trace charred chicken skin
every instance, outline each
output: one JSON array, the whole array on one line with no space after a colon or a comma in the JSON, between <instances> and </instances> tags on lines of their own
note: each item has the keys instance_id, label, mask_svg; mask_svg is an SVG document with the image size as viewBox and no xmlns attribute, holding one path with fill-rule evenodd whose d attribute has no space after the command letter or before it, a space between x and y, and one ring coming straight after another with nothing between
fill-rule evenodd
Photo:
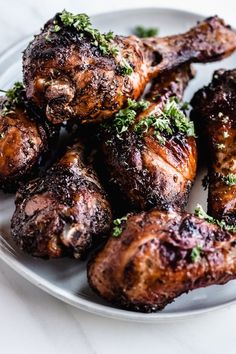
<instances>
[{"instance_id":1,"label":"charred chicken skin","mask_svg":"<svg viewBox=\"0 0 236 354\"><path fill-rule=\"evenodd\" d=\"M172 208L183 209L186 205L189 193L196 174L197 158L196 144L193 130L189 135L183 131L187 124L193 129L192 123L184 116L183 130L174 127L175 115L182 117L183 112L178 110L176 101L170 102L172 98L181 100L185 88L193 74L191 69L188 65L162 75L153 84L146 98L149 104L147 108L137 114L130 126L127 130L119 133L116 126L120 121L118 116L112 121L105 125L101 135L102 145L102 151L110 179L113 185L120 191L124 198L134 210L144 210L153 207L164 209ZM160 117L160 112L166 105L169 101L169 110ZM129 117L129 111L123 110L125 118Z\"/></svg>"},{"instance_id":2,"label":"charred chicken skin","mask_svg":"<svg viewBox=\"0 0 236 354\"><path fill-rule=\"evenodd\" d=\"M105 246L90 262L88 268L88 279L90 285L95 292L113 304L126 309L144 312L152 312L163 309L166 305L170 303L178 296L190 290L215 284L223 284L236 277L236 234L232 234L215 225L209 223L188 213L164 212L154 210L127 217L127 221L123 221L122 230L120 237L111 237Z\"/></svg>"},{"instance_id":3,"label":"charred chicken skin","mask_svg":"<svg viewBox=\"0 0 236 354\"><path fill-rule=\"evenodd\" d=\"M72 148L69 148L62 158L49 169L44 177L33 180L19 190L16 197L16 209L12 219L11 225L13 238L23 250L34 256L48 258L55 258L67 255L72 255L78 259L85 256L91 245L98 242L109 230L111 222L111 210L104 191L92 167L87 164L84 149L80 143L76 143Z\"/></svg>"},{"instance_id":4,"label":"charred chicken skin","mask_svg":"<svg viewBox=\"0 0 236 354\"><path fill-rule=\"evenodd\" d=\"M43 155L47 152L55 134L55 129L51 127L45 122L41 122L36 118L35 114L30 111L26 103L24 90L21 90L17 93L18 97L18 103L13 107L10 103L8 97L2 97L0 101L0 188L8 192L14 192L17 188L20 182L26 181L36 173L37 173ZM21 96L21 100L19 102L19 95Z\"/></svg>"},{"instance_id":5,"label":"charred chicken skin","mask_svg":"<svg viewBox=\"0 0 236 354\"><path fill-rule=\"evenodd\" d=\"M202 135L202 142L209 152L209 184L208 207L208 212L216 218L223 219L229 224L236 226L236 129L236 70L219 70L214 73L212 82L207 86L197 92L194 96L191 103L193 107L192 116L199 128L199 135Z\"/></svg>"},{"instance_id":6,"label":"charred chicken skin","mask_svg":"<svg viewBox=\"0 0 236 354\"><path fill-rule=\"evenodd\" d=\"M55 124L74 118L81 122L100 121L110 117L126 105L128 98L135 99L139 98L148 82L164 71L172 69L182 64L192 62L205 62L218 60L232 53L236 47L236 34L218 17L209 18L201 22L185 34L159 38L140 39L134 36L124 37L110 34L102 35L92 28L88 18L84 14L76 15L64 11L57 15L45 25L41 33L35 37L24 52L23 65L23 71L27 97L39 107L45 110L47 118Z\"/></svg>"}]
</instances>

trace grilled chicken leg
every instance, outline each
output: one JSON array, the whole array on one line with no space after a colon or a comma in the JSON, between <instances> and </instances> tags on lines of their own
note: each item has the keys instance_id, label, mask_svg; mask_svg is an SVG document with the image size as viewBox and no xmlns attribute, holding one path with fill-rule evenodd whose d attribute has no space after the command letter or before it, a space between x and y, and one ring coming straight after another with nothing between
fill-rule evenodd
<instances>
[{"instance_id":1,"label":"grilled chicken leg","mask_svg":"<svg viewBox=\"0 0 236 354\"><path fill-rule=\"evenodd\" d=\"M96 243L108 232L111 222L111 210L104 191L100 184L96 175L91 166L87 165L83 147L79 142L72 147L68 149L64 155L55 165L51 167L43 178L39 178L30 182L19 190L16 197L16 209L12 219L11 225L13 238L22 249L34 256L47 258L50 257L55 258L66 255L72 255L76 258L80 258L84 256L92 244Z\"/></svg>"},{"instance_id":2,"label":"grilled chicken leg","mask_svg":"<svg viewBox=\"0 0 236 354\"><path fill-rule=\"evenodd\" d=\"M223 219L229 224L236 226L236 148L235 144L236 140L236 70L219 70L214 73L212 83L197 92L194 96L191 103L193 107L192 116L199 128L199 133L202 137L202 143L209 152L209 184L208 207L208 212L216 218Z\"/></svg>"},{"instance_id":3,"label":"grilled chicken leg","mask_svg":"<svg viewBox=\"0 0 236 354\"><path fill-rule=\"evenodd\" d=\"M161 121L164 125L167 119L157 120L149 129L145 126L151 117L157 115L159 111L163 108L169 99L176 98L181 99L185 88L187 84L192 77L192 71L188 65L181 67L162 75L154 82L146 97L149 103L148 108L138 114L130 126L121 134L117 134L117 129L113 127L116 123L117 119L108 123L103 131L101 135L102 145L102 151L107 169L110 179L126 200L134 210L143 210L155 207L167 209L171 206L175 208L183 209L187 202L189 192L196 175L197 157L196 144L194 136L188 136L174 127L172 134L160 132L161 136L157 137L153 128L154 124L159 124L161 129ZM140 123L147 122L143 126L145 133L140 134L136 129ZM171 125L175 118L171 116L169 120ZM159 138L165 139L164 144ZM124 109L124 113L129 115Z\"/></svg>"},{"instance_id":4,"label":"grilled chicken leg","mask_svg":"<svg viewBox=\"0 0 236 354\"><path fill-rule=\"evenodd\" d=\"M100 121L110 117L126 105L128 98L135 99L139 98L148 82L164 71L172 69L182 64L192 62L206 62L218 60L232 53L236 47L236 34L217 17L208 18L184 34L160 38L140 39L134 36L125 37L119 36L109 39L113 35L102 37L92 28L86 15L73 15L65 11L58 14L45 25L41 33L35 37L24 52L23 71L27 97L46 112L47 119L56 124L74 118L83 122Z\"/></svg>"},{"instance_id":5,"label":"grilled chicken leg","mask_svg":"<svg viewBox=\"0 0 236 354\"><path fill-rule=\"evenodd\" d=\"M111 237L105 246L90 262L88 268L88 278L90 286L102 297L112 303L126 309L143 312L152 312L163 309L167 304L171 302L178 296L190 290L215 284L223 284L232 279L236 279L236 234L232 234L214 225L187 213L180 214L175 212L161 212L154 210L127 217L127 221L123 221L122 232L118 238Z\"/></svg>"},{"instance_id":6,"label":"grilled chicken leg","mask_svg":"<svg viewBox=\"0 0 236 354\"><path fill-rule=\"evenodd\" d=\"M49 149L50 146L57 134L56 129L50 125L43 119L39 120L37 116L29 109L25 97L24 89L10 89L17 96L17 104L12 104L7 97L2 97L0 101L0 188L7 192L14 192L18 187L20 182L24 182L33 177L38 170L42 158Z\"/></svg>"}]
</instances>

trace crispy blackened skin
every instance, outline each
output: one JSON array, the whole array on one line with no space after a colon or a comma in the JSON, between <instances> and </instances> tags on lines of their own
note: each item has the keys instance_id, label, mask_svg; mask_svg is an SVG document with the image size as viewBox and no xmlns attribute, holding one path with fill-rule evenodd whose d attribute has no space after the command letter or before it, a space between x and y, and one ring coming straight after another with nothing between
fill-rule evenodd
<instances>
[{"instance_id":1,"label":"crispy blackened skin","mask_svg":"<svg viewBox=\"0 0 236 354\"><path fill-rule=\"evenodd\" d=\"M54 139L57 135L57 130L46 122L42 117L41 122L38 118L37 114L31 110L25 99L23 90L22 93L22 98L25 102L16 107L12 112L6 115L1 113L8 98L1 98L0 105L0 188L7 192L14 192L18 187L20 182L25 182L34 176L38 171L43 159L48 151L50 146L54 141Z\"/></svg>"},{"instance_id":2,"label":"crispy blackened skin","mask_svg":"<svg viewBox=\"0 0 236 354\"><path fill-rule=\"evenodd\" d=\"M204 143L205 151L209 151L209 183L208 210L209 214L219 219L223 219L229 224L236 226L236 185L230 186L226 184L224 177L231 173L236 174L236 70L231 70L227 71L222 69L217 71L213 74L213 79L210 84L197 92L194 96L191 103L193 107L192 116L199 128L199 133L202 137L202 145Z\"/></svg>"},{"instance_id":3,"label":"crispy blackened skin","mask_svg":"<svg viewBox=\"0 0 236 354\"><path fill-rule=\"evenodd\" d=\"M113 304L126 309L143 312L154 312L162 309L180 295L190 290L215 284L223 284L232 279L236 279L236 234L231 234L214 225L187 213L165 212L154 210L127 217L127 223L123 222L123 231L119 237L111 237L103 249L88 263L88 276L89 284L95 292ZM196 246L200 253L199 257L192 255Z\"/></svg>"},{"instance_id":4,"label":"crispy blackened skin","mask_svg":"<svg viewBox=\"0 0 236 354\"><path fill-rule=\"evenodd\" d=\"M25 251L34 256L48 258L56 258L67 255L72 255L78 259L84 257L92 245L99 242L109 230L111 222L111 210L104 191L92 167L86 164L86 159L82 145L78 143L71 148L69 148L62 158L50 168L43 178L39 178L30 182L19 190L16 197L16 209L11 222L12 235L17 244Z\"/></svg>"},{"instance_id":5,"label":"crispy blackened skin","mask_svg":"<svg viewBox=\"0 0 236 354\"><path fill-rule=\"evenodd\" d=\"M146 85L150 80L166 70L170 70L182 64L190 62L205 62L218 60L232 53L236 47L236 34L217 16L204 20L185 34L160 38L140 39L134 36L125 37L116 36L113 44L119 48L119 53L115 58L111 55L102 55L98 47L94 46L89 35L82 36L73 28L63 27L58 13L54 18L47 23L41 33L35 37L24 52L23 66L24 80L27 96L31 100L38 106L46 111L47 118L55 124L61 123L72 118L76 118L81 122L100 121L110 117L125 105L128 98L136 99L140 97ZM124 58L133 69L133 73L129 75L123 75L120 63ZM62 28L59 32L53 31L55 19Z\"/></svg>"},{"instance_id":6,"label":"crispy blackened skin","mask_svg":"<svg viewBox=\"0 0 236 354\"><path fill-rule=\"evenodd\" d=\"M151 128L147 133L142 136L138 135L133 128L137 122L162 108L169 97L176 96L181 99L185 88L192 75L190 67L188 65L162 75L154 83L146 97L150 102L149 107L143 112L138 115L135 120L135 124L126 132L122 134L122 139L118 136L114 130L106 131L102 137L102 150L110 179L122 194L124 199L131 205L134 210L144 210L154 207L168 209L169 207L183 209L186 205L191 187L196 175L197 155L195 137L187 137L183 134L177 133L167 139L165 144L161 145L155 137Z\"/></svg>"}]
</instances>

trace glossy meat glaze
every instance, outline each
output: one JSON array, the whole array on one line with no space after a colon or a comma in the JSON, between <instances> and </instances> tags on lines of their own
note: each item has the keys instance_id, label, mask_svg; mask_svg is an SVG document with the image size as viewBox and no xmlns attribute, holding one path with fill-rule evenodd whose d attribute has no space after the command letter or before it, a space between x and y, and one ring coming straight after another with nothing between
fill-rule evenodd
<instances>
[{"instance_id":1,"label":"glossy meat glaze","mask_svg":"<svg viewBox=\"0 0 236 354\"><path fill-rule=\"evenodd\" d=\"M153 133L152 127L144 134L141 137L135 130L136 125L150 115L158 113L170 98L175 97L181 100L186 86L193 75L191 68L187 65L161 75L158 79L155 80L145 98L150 102L149 107L137 115L132 126L120 137L114 129L105 129L102 138L102 149L108 173L112 182L122 194L124 199L136 210L144 210L153 207L164 209L171 207L181 209L185 207L191 187L196 176L197 158L196 142L194 136L187 136L179 132L175 132L171 135L167 135L165 144L160 143Z\"/></svg>"},{"instance_id":2,"label":"glossy meat glaze","mask_svg":"<svg viewBox=\"0 0 236 354\"><path fill-rule=\"evenodd\" d=\"M201 22L185 34L159 38L140 39L134 36L124 37L116 35L112 44L118 48L118 52L116 56L102 54L98 47L94 45L91 36L85 33L81 34L73 27L64 27L58 13L54 18L47 23L40 34L36 36L24 52L23 65L24 82L26 87L27 98L45 111L48 119L55 124L74 118L83 122L100 121L110 117L126 104L128 98L137 99L143 92L146 85L150 80L166 70L170 70L182 64L190 62L205 62L222 59L236 49L236 35L219 17L213 17ZM124 74L122 67L124 60L128 66L132 68L132 74ZM55 21L60 27L59 31L53 30Z\"/></svg>"},{"instance_id":3,"label":"glossy meat glaze","mask_svg":"<svg viewBox=\"0 0 236 354\"><path fill-rule=\"evenodd\" d=\"M223 284L232 279L236 279L236 235L223 230L219 227L187 213L177 213L173 211L163 212L154 210L128 216L127 221L122 221L122 234L116 238L111 236L104 248L93 257L88 266L88 281L93 290L99 295L113 304L126 309L143 312L152 312L163 309L166 305L172 302L177 296L194 289L215 284Z\"/></svg>"},{"instance_id":4,"label":"glossy meat glaze","mask_svg":"<svg viewBox=\"0 0 236 354\"><path fill-rule=\"evenodd\" d=\"M209 153L209 183L208 210L211 215L219 219L224 219L227 223L236 227L236 69L227 71L222 69L217 71L213 75L213 79L210 84L197 92L194 96L191 103L193 107L192 116L199 128L199 134L202 138L202 144ZM231 175L234 180L229 180Z\"/></svg>"}]
</instances>

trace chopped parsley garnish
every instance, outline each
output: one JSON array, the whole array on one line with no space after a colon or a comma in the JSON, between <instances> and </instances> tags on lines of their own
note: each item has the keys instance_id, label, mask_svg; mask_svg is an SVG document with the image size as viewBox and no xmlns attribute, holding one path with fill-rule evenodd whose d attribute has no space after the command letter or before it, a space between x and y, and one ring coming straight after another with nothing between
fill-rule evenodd
<instances>
[{"instance_id":1,"label":"chopped parsley garnish","mask_svg":"<svg viewBox=\"0 0 236 354\"><path fill-rule=\"evenodd\" d=\"M229 186L233 186L236 185L236 174L231 173L226 176L224 178L225 183Z\"/></svg>"},{"instance_id":2,"label":"chopped parsley garnish","mask_svg":"<svg viewBox=\"0 0 236 354\"><path fill-rule=\"evenodd\" d=\"M106 129L112 128L115 132L117 137L122 140L122 134L128 130L129 128L134 122L138 112L141 111L145 110L149 106L149 102L144 100L137 101L129 99L128 99L126 108L122 109L117 113L116 112L115 118L111 121L104 124L103 123L103 127Z\"/></svg>"},{"instance_id":3,"label":"chopped parsley garnish","mask_svg":"<svg viewBox=\"0 0 236 354\"><path fill-rule=\"evenodd\" d=\"M45 38L46 42L51 42L52 40L50 36L50 32L51 34L50 30L51 29L49 29L46 34Z\"/></svg>"},{"instance_id":4,"label":"chopped parsley garnish","mask_svg":"<svg viewBox=\"0 0 236 354\"><path fill-rule=\"evenodd\" d=\"M6 115L12 113L14 113L14 111L17 105L21 105L23 103L22 96L22 91L24 88L24 87L23 83L19 82L16 82L12 88L6 91L2 90L0 90L0 92L4 92L7 98L6 102L4 103L3 108L1 113L2 115Z\"/></svg>"},{"instance_id":5,"label":"chopped parsley garnish","mask_svg":"<svg viewBox=\"0 0 236 354\"><path fill-rule=\"evenodd\" d=\"M187 136L195 136L194 125L184 113L181 109L181 107L176 99L177 98L173 98L168 100L163 109L156 113L157 114L152 114L148 116L143 119L135 126L135 130L138 134L142 134L147 133L150 128L154 128L154 136L156 137L160 144L165 144L166 139L163 135L163 133L170 135L174 133L174 131L185 134Z\"/></svg>"},{"instance_id":6,"label":"chopped parsley garnish","mask_svg":"<svg viewBox=\"0 0 236 354\"><path fill-rule=\"evenodd\" d=\"M229 186L233 186L236 185L236 174L230 173L228 175L224 176L220 174L215 174L216 178L217 178L222 182ZM202 181L202 184L205 190L208 187L209 183L209 177L208 175L204 177Z\"/></svg>"},{"instance_id":7,"label":"chopped parsley garnish","mask_svg":"<svg viewBox=\"0 0 236 354\"><path fill-rule=\"evenodd\" d=\"M148 132L148 131L152 126L154 129L154 134L156 138L159 142L161 144L165 144L166 139L160 133L165 132L172 135L173 131L171 127L169 119L165 117L161 116L157 116L153 114L151 114L140 121L135 127L135 129L136 133L140 134L144 134Z\"/></svg>"},{"instance_id":8,"label":"chopped parsley garnish","mask_svg":"<svg viewBox=\"0 0 236 354\"><path fill-rule=\"evenodd\" d=\"M134 31L134 33L135 33L137 37L142 38L146 38L158 35L159 31L159 29L157 28L152 27L148 28L147 28L143 26L137 26Z\"/></svg>"},{"instance_id":9,"label":"chopped parsley garnish","mask_svg":"<svg viewBox=\"0 0 236 354\"><path fill-rule=\"evenodd\" d=\"M55 24L54 27L54 32L58 32L62 29L61 28L59 25Z\"/></svg>"},{"instance_id":10,"label":"chopped parsley garnish","mask_svg":"<svg viewBox=\"0 0 236 354\"><path fill-rule=\"evenodd\" d=\"M120 64L122 75L131 75L133 73L133 69L127 61L126 59L122 59L121 63Z\"/></svg>"},{"instance_id":11,"label":"chopped parsley garnish","mask_svg":"<svg viewBox=\"0 0 236 354\"><path fill-rule=\"evenodd\" d=\"M92 44L99 48L99 49L103 55L111 55L115 57L119 54L119 49L117 45L114 45L113 41L115 37L114 33L111 30L107 33L102 34L98 29L93 28L90 19L88 15L83 13L74 15L70 12L63 10L61 14L59 14L60 21L55 20L52 27L50 27L45 37L46 41L51 42L50 34L54 32L58 32L64 27L68 27L76 29L77 32L79 32L82 38L87 33L92 39ZM121 75L129 75L133 73L133 69L124 57L119 63L121 70Z\"/></svg>"},{"instance_id":12,"label":"chopped parsley garnish","mask_svg":"<svg viewBox=\"0 0 236 354\"><path fill-rule=\"evenodd\" d=\"M193 248L190 255L192 262L194 263L200 260L201 256L201 254L202 248L199 246L197 246Z\"/></svg>"},{"instance_id":13,"label":"chopped parsley garnish","mask_svg":"<svg viewBox=\"0 0 236 354\"><path fill-rule=\"evenodd\" d=\"M236 232L236 227L232 226L234 225L229 225L223 220L219 221L221 220L216 219L213 217L209 215L203 210L202 206L198 204L196 208L195 209L195 216L199 217L199 218L203 219L212 224L218 225L218 226L227 231L232 232Z\"/></svg>"},{"instance_id":14,"label":"chopped parsley garnish","mask_svg":"<svg viewBox=\"0 0 236 354\"><path fill-rule=\"evenodd\" d=\"M184 111L189 109L190 107L190 106L189 102L183 102L181 106L181 110L185 110Z\"/></svg>"},{"instance_id":15,"label":"chopped parsley garnish","mask_svg":"<svg viewBox=\"0 0 236 354\"><path fill-rule=\"evenodd\" d=\"M103 34L92 26L89 16L86 14L77 14L75 15L65 10L64 9L59 16L63 26L68 27L72 27L82 34L85 33L89 34L93 40L93 44L98 47L103 54L110 54L115 55L118 53L118 49L110 44L114 37L114 33L110 31L110 32ZM59 32L61 29L60 23L55 20L54 25L53 32Z\"/></svg>"},{"instance_id":16,"label":"chopped parsley garnish","mask_svg":"<svg viewBox=\"0 0 236 354\"><path fill-rule=\"evenodd\" d=\"M122 226L123 222L127 220L127 216L124 216L124 217L116 219L113 221L113 225L112 236L115 237L119 237L121 235L122 231Z\"/></svg>"}]
</instances>

